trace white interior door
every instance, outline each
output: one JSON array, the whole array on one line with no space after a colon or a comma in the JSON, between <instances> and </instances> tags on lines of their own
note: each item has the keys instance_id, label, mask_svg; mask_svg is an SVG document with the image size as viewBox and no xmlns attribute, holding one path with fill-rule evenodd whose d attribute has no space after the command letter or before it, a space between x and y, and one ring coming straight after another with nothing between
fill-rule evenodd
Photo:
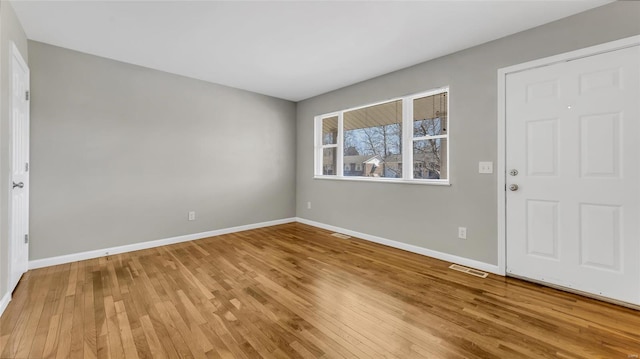
<instances>
[{"instance_id":1,"label":"white interior door","mask_svg":"<svg viewBox=\"0 0 640 359\"><path fill-rule=\"evenodd\" d=\"M13 44L11 59L11 146L11 173L12 185L10 189L10 218L9 222L10 240L10 278L9 283L11 292L15 287L22 276L28 269L28 244L29 222L29 135L30 120L29 113L29 70L24 60L15 46Z\"/></svg>"},{"instance_id":2,"label":"white interior door","mask_svg":"<svg viewBox=\"0 0 640 359\"><path fill-rule=\"evenodd\" d=\"M507 273L541 281L640 305L640 47L634 46L627 48L506 75L506 219Z\"/></svg>"}]
</instances>

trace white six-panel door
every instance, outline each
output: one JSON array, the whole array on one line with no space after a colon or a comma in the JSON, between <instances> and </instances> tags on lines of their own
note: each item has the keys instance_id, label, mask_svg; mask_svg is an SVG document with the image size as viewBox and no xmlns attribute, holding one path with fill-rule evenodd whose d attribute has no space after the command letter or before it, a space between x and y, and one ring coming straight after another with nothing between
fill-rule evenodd
<instances>
[{"instance_id":1,"label":"white six-panel door","mask_svg":"<svg viewBox=\"0 0 640 359\"><path fill-rule=\"evenodd\" d=\"M15 45L13 45L11 55L11 167L11 177L12 183L10 189L10 267L9 290L13 290L22 276L28 269L28 244L29 222L29 171L28 167L29 157L30 120L29 115L29 70L26 64Z\"/></svg>"},{"instance_id":2,"label":"white six-panel door","mask_svg":"<svg viewBox=\"0 0 640 359\"><path fill-rule=\"evenodd\" d=\"M634 46L623 49L510 74L506 78L506 219L507 273L640 305L640 47Z\"/></svg>"}]
</instances>

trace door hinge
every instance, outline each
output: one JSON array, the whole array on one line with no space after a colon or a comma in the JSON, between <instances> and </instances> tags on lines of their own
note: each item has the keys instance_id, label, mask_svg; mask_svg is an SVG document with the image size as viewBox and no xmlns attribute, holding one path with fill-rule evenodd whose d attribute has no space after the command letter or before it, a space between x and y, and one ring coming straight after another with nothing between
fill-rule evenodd
<instances>
[{"instance_id":1,"label":"door hinge","mask_svg":"<svg viewBox=\"0 0 640 359\"><path fill-rule=\"evenodd\" d=\"M27 90L25 93L25 100L28 101L29 101L30 97L30 92Z\"/></svg>"},{"instance_id":2,"label":"door hinge","mask_svg":"<svg viewBox=\"0 0 640 359\"><path fill-rule=\"evenodd\" d=\"M29 243L29 234L25 234L24 238L24 242L25 244Z\"/></svg>"},{"instance_id":3,"label":"door hinge","mask_svg":"<svg viewBox=\"0 0 640 359\"><path fill-rule=\"evenodd\" d=\"M29 162L25 163L25 172L28 172L29 170L29 163L27 163Z\"/></svg>"}]
</instances>

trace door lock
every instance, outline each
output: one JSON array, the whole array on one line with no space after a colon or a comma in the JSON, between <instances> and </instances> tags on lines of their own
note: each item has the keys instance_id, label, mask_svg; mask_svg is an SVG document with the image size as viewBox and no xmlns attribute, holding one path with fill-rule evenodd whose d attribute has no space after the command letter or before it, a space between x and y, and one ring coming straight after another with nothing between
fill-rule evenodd
<instances>
[{"instance_id":1,"label":"door lock","mask_svg":"<svg viewBox=\"0 0 640 359\"><path fill-rule=\"evenodd\" d=\"M517 191L519 188L520 187L516 184L512 184L509 186L509 190L512 191Z\"/></svg>"},{"instance_id":2,"label":"door lock","mask_svg":"<svg viewBox=\"0 0 640 359\"><path fill-rule=\"evenodd\" d=\"M516 176L518 175L518 171L515 169L513 169L509 172L511 176Z\"/></svg>"}]
</instances>

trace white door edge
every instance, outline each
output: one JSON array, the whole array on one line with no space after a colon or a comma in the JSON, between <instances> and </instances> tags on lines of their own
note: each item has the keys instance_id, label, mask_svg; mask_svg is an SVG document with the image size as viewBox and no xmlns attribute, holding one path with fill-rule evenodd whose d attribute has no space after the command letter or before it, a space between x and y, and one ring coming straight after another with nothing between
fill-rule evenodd
<instances>
[{"instance_id":1,"label":"white door edge","mask_svg":"<svg viewBox=\"0 0 640 359\"><path fill-rule=\"evenodd\" d=\"M19 65L29 71L29 68L15 42L11 41L11 45L9 61L9 75L13 76L14 71L13 64L13 58L19 63ZM8 293L12 293L18 283L13 283L13 278L14 270L10 256L8 260L8 270L6 275L7 277ZM11 217L9 218L8 225L9 226L8 230L9 236L8 251L9 255L14 254L14 247L12 223ZM8 212L10 216L13 215L12 200L9 200L8 205ZM13 101L9 101L10 113L13 113ZM11 152L13 147L12 145L13 135L10 136L10 144L9 148ZM11 95L12 93L13 95L14 87L11 83L10 88ZM8 198L11 198L11 188L7 189L4 189L9 191ZM29 116L29 107L27 107L27 116ZM13 126L13 119L11 119L10 126ZM9 173L13 173L13 168L10 168ZM13 133L13 127L10 128L10 133ZM11 162L13 161L9 161L9 166L12 167ZM12 177L8 182L12 184ZM13 152L12 154L9 156L13 156Z\"/></svg>"},{"instance_id":2,"label":"white door edge","mask_svg":"<svg viewBox=\"0 0 640 359\"><path fill-rule=\"evenodd\" d=\"M506 169L506 113L505 109L506 103L506 80L508 74L568 61L640 45L640 35L637 35L569 52L498 69L498 114L497 118L498 122L498 140L497 175L498 217L498 274L502 275L506 275Z\"/></svg>"}]
</instances>

